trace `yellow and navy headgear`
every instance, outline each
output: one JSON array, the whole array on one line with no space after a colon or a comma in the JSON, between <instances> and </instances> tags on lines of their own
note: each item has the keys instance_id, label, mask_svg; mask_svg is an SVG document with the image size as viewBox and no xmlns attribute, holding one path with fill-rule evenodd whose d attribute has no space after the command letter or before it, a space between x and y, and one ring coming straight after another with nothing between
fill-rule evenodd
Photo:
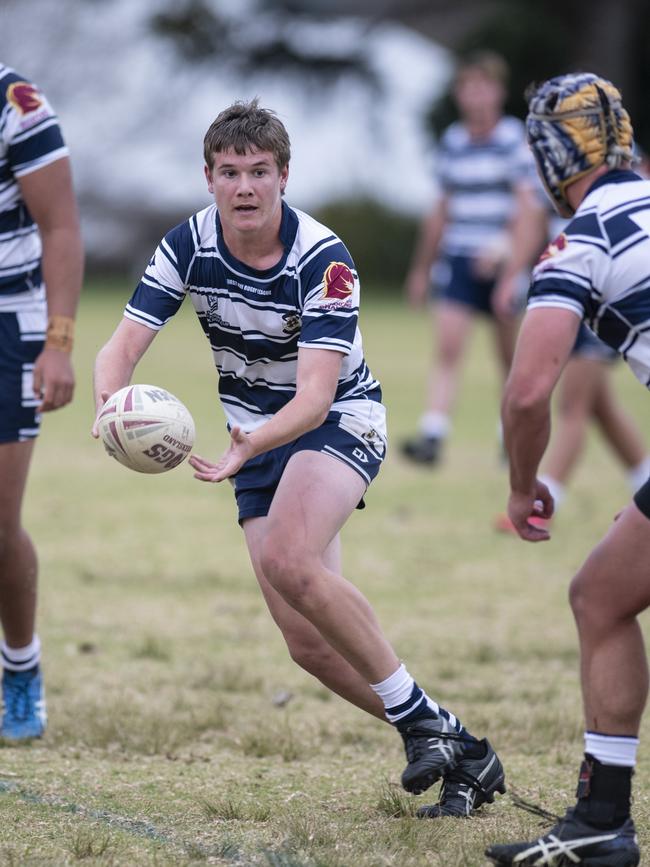
<instances>
[{"instance_id":1,"label":"yellow and navy headgear","mask_svg":"<svg viewBox=\"0 0 650 867\"><path fill-rule=\"evenodd\" d=\"M564 216L571 216L574 212L566 197L567 186L598 166L605 165L611 168L617 168L633 159L633 132L629 116L622 104L620 93L612 83L591 73L577 73L552 78L528 93L529 113L526 120L527 138L545 186L558 212Z\"/></svg>"}]
</instances>

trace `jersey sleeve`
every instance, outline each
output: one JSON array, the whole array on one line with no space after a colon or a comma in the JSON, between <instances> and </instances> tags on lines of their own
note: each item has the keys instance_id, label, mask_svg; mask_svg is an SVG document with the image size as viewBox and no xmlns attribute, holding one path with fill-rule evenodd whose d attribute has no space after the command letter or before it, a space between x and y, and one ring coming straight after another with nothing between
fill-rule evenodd
<instances>
[{"instance_id":1,"label":"jersey sleeve","mask_svg":"<svg viewBox=\"0 0 650 867\"><path fill-rule=\"evenodd\" d=\"M528 297L528 309L539 307L557 307L571 310L581 318L588 318L594 313L600 302L602 294L599 288L606 280L610 265L607 243L594 215L574 218L560 235L547 246L534 270Z\"/></svg>"},{"instance_id":2,"label":"jersey sleeve","mask_svg":"<svg viewBox=\"0 0 650 867\"><path fill-rule=\"evenodd\" d=\"M450 175L450 169L453 163L453 160L450 153L448 141L451 134L451 130L447 130L442 136L439 142L436 158L435 169L433 174L434 180L441 194L446 194L452 191L453 184Z\"/></svg>"},{"instance_id":3,"label":"jersey sleeve","mask_svg":"<svg viewBox=\"0 0 650 867\"><path fill-rule=\"evenodd\" d=\"M187 276L197 248L189 221L176 227L167 234L158 246L130 300L127 304L124 313L125 317L142 324L153 330L160 330L179 309L187 293Z\"/></svg>"},{"instance_id":4,"label":"jersey sleeve","mask_svg":"<svg viewBox=\"0 0 650 867\"><path fill-rule=\"evenodd\" d=\"M527 144L524 134L522 129L521 139L515 145L512 152L512 157L510 164L511 175L513 187L524 186L532 189L540 186L537 176L536 168L533 156Z\"/></svg>"},{"instance_id":5,"label":"jersey sleeve","mask_svg":"<svg viewBox=\"0 0 650 867\"><path fill-rule=\"evenodd\" d=\"M5 105L0 117L0 134L4 143L7 161L12 174L16 177L24 176L68 155L57 117L45 96L34 84L21 78L13 72L2 83L4 91L2 95Z\"/></svg>"},{"instance_id":6,"label":"jersey sleeve","mask_svg":"<svg viewBox=\"0 0 650 867\"><path fill-rule=\"evenodd\" d=\"M314 257L301 272L302 316L298 346L335 350L347 356L351 352L357 328L359 305L359 281L352 258L343 244L339 240Z\"/></svg>"}]
</instances>

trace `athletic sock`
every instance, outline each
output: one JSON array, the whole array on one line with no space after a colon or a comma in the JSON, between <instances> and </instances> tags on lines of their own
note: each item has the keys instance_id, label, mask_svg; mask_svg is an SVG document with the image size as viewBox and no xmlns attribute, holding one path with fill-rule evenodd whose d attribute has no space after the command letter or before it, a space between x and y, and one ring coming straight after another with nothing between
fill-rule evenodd
<instances>
[{"instance_id":1,"label":"athletic sock","mask_svg":"<svg viewBox=\"0 0 650 867\"><path fill-rule=\"evenodd\" d=\"M585 731L584 736L585 752L592 756L605 765L612 765L633 768L636 764L636 755L640 740L636 737L611 735L590 731Z\"/></svg>"},{"instance_id":2,"label":"athletic sock","mask_svg":"<svg viewBox=\"0 0 650 867\"><path fill-rule=\"evenodd\" d=\"M576 814L590 825L602 830L616 828L623 824L630 815L631 793L631 784L636 758L636 751L639 743L638 738L608 735L594 732L585 732L586 750L580 773L577 794Z\"/></svg>"},{"instance_id":3,"label":"athletic sock","mask_svg":"<svg viewBox=\"0 0 650 867\"><path fill-rule=\"evenodd\" d=\"M565 498L566 488L562 483L550 476L544 475L540 475L539 480L547 486L552 497L553 497L555 509L557 510Z\"/></svg>"},{"instance_id":4,"label":"athletic sock","mask_svg":"<svg viewBox=\"0 0 650 867\"><path fill-rule=\"evenodd\" d=\"M439 412L427 412L421 417L420 424L420 432L422 436L428 439L443 439L447 437L451 429L451 423L448 416Z\"/></svg>"},{"instance_id":5,"label":"athletic sock","mask_svg":"<svg viewBox=\"0 0 650 867\"><path fill-rule=\"evenodd\" d=\"M34 668L40 663L41 649L41 644L38 635L34 634L33 638L29 645L21 648L15 648L9 647L4 640L1 646L2 663L4 669L14 671L27 671Z\"/></svg>"},{"instance_id":6,"label":"athletic sock","mask_svg":"<svg viewBox=\"0 0 650 867\"><path fill-rule=\"evenodd\" d=\"M455 732L472 743L476 741L453 714L441 707L422 690L413 679L402 663L397 670L382 682L370 685L373 691L382 699L387 720L396 727L401 728L420 719L444 717Z\"/></svg>"},{"instance_id":7,"label":"athletic sock","mask_svg":"<svg viewBox=\"0 0 650 867\"><path fill-rule=\"evenodd\" d=\"M646 456L637 466L630 468L627 472L627 478L630 489L634 493L647 481L650 476L650 456Z\"/></svg>"}]
</instances>

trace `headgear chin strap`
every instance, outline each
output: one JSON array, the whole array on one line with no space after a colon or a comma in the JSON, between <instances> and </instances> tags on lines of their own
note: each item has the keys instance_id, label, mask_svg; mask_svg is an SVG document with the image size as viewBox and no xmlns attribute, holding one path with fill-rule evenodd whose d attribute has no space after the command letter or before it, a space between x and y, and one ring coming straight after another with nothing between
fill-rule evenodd
<instances>
[{"instance_id":1,"label":"headgear chin strap","mask_svg":"<svg viewBox=\"0 0 650 867\"><path fill-rule=\"evenodd\" d=\"M599 166L606 165L610 168L617 168L633 159L633 133L629 115L622 105L620 92L610 82L591 73L579 73L552 78L535 89L529 96L529 112L526 123L528 141L536 161L541 178L557 210L564 216L571 216L574 211L566 195L566 187Z\"/></svg>"}]
</instances>

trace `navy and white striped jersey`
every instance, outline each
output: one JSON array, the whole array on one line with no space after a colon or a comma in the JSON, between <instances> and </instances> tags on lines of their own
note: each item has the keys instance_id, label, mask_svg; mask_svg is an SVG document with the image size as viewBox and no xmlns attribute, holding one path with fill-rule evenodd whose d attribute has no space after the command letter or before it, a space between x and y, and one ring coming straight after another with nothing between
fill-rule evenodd
<instances>
[{"instance_id":1,"label":"navy and white striped jersey","mask_svg":"<svg viewBox=\"0 0 650 867\"><path fill-rule=\"evenodd\" d=\"M437 176L440 186L448 201L448 215L440 250L447 255L474 256L501 240L514 211L514 194L519 183L532 183L535 172L534 163L526 143L524 123L514 117L506 116L501 118L489 136L479 140L472 139L466 127L460 122L454 123L444 132L439 143Z\"/></svg>"},{"instance_id":2,"label":"navy and white striped jersey","mask_svg":"<svg viewBox=\"0 0 650 867\"><path fill-rule=\"evenodd\" d=\"M334 350L344 355L339 382L332 409L360 418L385 438L385 423L379 383L374 379L365 363L358 324L359 282L350 254L337 236L308 215L283 203L280 235L285 252L275 267L262 271L251 268L233 257L224 243L216 204L209 206L169 232L158 247L124 312L126 317L157 331L178 311L186 295L191 298L202 327L210 343L219 376L219 394L229 424L251 431L265 422L295 395L298 348L305 347Z\"/></svg>"},{"instance_id":3,"label":"navy and white striped jersey","mask_svg":"<svg viewBox=\"0 0 650 867\"><path fill-rule=\"evenodd\" d=\"M8 67L0 65L0 311L28 311L35 305L42 304L45 296L41 273L41 242L37 227L21 197L17 179L67 155L57 118L47 100L37 87Z\"/></svg>"},{"instance_id":4,"label":"navy and white striped jersey","mask_svg":"<svg viewBox=\"0 0 650 867\"><path fill-rule=\"evenodd\" d=\"M535 268L529 293L528 308L557 307L572 310L592 329L601 340L622 355L640 381L650 388L650 183L629 170L611 170L596 180L563 232L547 247Z\"/></svg>"}]
</instances>

